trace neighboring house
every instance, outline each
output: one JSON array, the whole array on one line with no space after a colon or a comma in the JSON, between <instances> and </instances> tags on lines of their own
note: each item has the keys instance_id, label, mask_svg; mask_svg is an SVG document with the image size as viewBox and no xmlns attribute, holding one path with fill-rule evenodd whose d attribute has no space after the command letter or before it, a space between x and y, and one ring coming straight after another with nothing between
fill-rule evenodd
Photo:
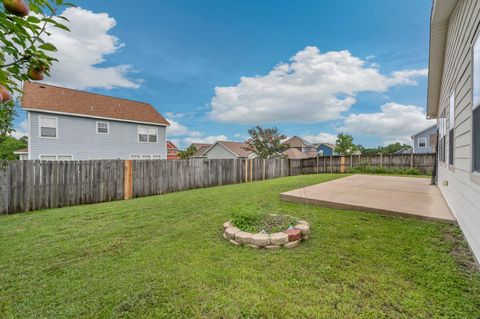
<instances>
[{"instance_id":1,"label":"neighboring house","mask_svg":"<svg viewBox=\"0 0 480 319\"><path fill-rule=\"evenodd\" d=\"M307 154L295 148L290 148L281 153L284 157L291 159L303 159L308 158Z\"/></svg>"},{"instance_id":2,"label":"neighboring house","mask_svg":"<svg viewBox=\"0 0 480 319\"><path fill-rule=\"evenodd\" d=\"M289 148L294 148L302 152L306 153L310 152L315 151L315 147L310 143L302 138L297 136L293 136L282 143L282 145L288 146L286 147Z\"/></svg>"},{"instance_id":3,"label":"neighboring house","mask_svg":"<svg viewBox=\"0 0 480 319\"><path fill-rule=\"evenodd\" d=\"M255 155L249 148L247 143L241 142L218 141L212 145L201 154L192 157L196 157L210 159L231 159L254 158Z\"/></svg>"},{"instance_id":4,"label":"neighboring house","mask_svg":"<svg viewBox=\"0 0 480 319\"><path fill-rule=\"evenodd\" d=\"M174 145L171 141L167 141L166 145L167 147L167 159L171 160L175 160L180 158L178 154L178 149L175 144Z\"/></svg>"},{"instance_id":5,"label":"neighboring house","mask_svg":"<svg viewBox=\"0 0 480 319\"><path fill-rule=\"evenodd\" d=\"M210 148L213 144L197 143L193 143L190 145L195 147L197 151L191 156L193 158L198 157L202 157L203 153Z\"/></svg>"},{"instance_id":6,"label":"neighboring house","mask_svg":"<svg viewBox=\"0 0 480 319\"><path fill-rule=\"evenodd\" d=\"M335 144L327 143L317 143L319 144L314 144L316 150L319 156L331 156L336 155L335 151L334 151L336 146Z\"/></svg>"},{"instance_id":7,"label":"neighboring house","mask_svg":"<svg viewBox=\"0 0 480 319\"><path fill-rule=\"evenodd\" d=\"M413 153L417 154L418 153L435 153L437 134L436 135L437 126L435 125L428 128L416 134L411 137L414 143L413 148Z\"/></svg>"},{"instance_id":8,"label":"neighboring house","mask_svg":"<svg viewBox=\"0 0 480 319\"><path fill-rule=\"evenodd\" d=\"M28 148L22 148L24 149L20 149L14 152L14 154L19 156L19 160L28 160Z\"/></svg>"},{"instance_id":9,"label":"neighboring house","mask_svg":"<svg viewBox=\"0 0 480 319\"><path fill-rule=\"evenodd\" d=\"M24 87L24 93L22 101L22 108L27 111L28 131L28 159L55 160L123 159L166 159L166 129L169 124L150 104L43 84L25 82Z\"/></svg>"},{"instance_id":10,"label":"neighboring house","mask_svg":"<svg viewBox=\"0 0 480 319\"><path fill-rule=\"evenodd\" d=\"M474 0L435 0L433 4L431 21L428 90L427 117L437 119L439 135L437 183L465 236L478 261L480 261L480 97L480 1Z\"/></svg>"}]
</instances>

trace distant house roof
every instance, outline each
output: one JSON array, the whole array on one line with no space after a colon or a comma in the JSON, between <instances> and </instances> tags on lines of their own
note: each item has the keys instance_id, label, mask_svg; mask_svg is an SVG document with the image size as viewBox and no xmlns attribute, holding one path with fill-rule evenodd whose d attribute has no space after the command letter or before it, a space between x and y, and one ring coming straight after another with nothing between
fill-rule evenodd
<instances>
[{"instance_id":1,"label":"distant house roof","mask_svg":"<svg viewBox=\"0 0 480 319\"><path fill-rule=\"evenodd\" d=\"M65 88L31 82L25 82L23 88L24 94L22 100L22 106L25 110L45 112L106 119L134 122L166 126L170 125L168 121L151 105L147 103L134 101L108 96Z\"/></svg>"},{"instance_id":2,"label":"distant house roof","mask_svg":"<svg viewBox=\"0 0 480 319\"><path fill-rule=\"evenodd\" d=\"M303 159L308 157L306 153L302 152L296 148L290 148L281 153L283 155L290 159Z\"/></svg>"},{"instance_id":3,"label":"distant house roof","mask_svg":"<svg viewBox=\"0 0 480 319\"><path fill-rule=\"evenodd\" d=\"M293 136L282 143L283 145L287 145L292 148L292 147L296 148L307 147L312 147L313 145L309 142L300 137L296 136Z\"/></svg>"},{"instance_id":4,"label":"distant house roof","mask_svg":"<svg viewBox=\"0 0 480 319\"><path fill-rule=\"evenodd\" d=\"M177 149L177 146L172 142L168 140L166 143L167 147L168 148L173 149Z\"/></svg>"},{"instance_id":5,"label":"distant house roof","mask_svg":"<svg viewBox=\"0 0 480 319\"><path fill-rule=\"evenodd\" d=\"M229 150L233 153L238 157L249 157L254 152L250 150L248 144L244 142L237 142L223 141L219 141L215 144L220 144Z\"/></svg>"},{"instance_id":6,"label":"distant house roof","mask_svg":"<svg viewBox=\"0 0 480 319\"><path fill-rule=\"evenodd\" d=\"M405 154L410 154L414 151L413 150L412 148L407 149L409 148L403 148L405 149L401 149L393 153L394 154L398 155Z\"/></svg>"},{"instance_id":7,"label":"distant house roof","mask_svg":"<svg viewBox=\"0 0 480 319\"><path fill-rule=\"evenodd\" d=\"M429 127L411 136L412 138L412 139L416 136L421 134L432 129L436 127L436 123L435 125Z\"/></svg>"},{"instance_id":8,"label":"distant house roof","mask_svg":"<svg viewBox=\"0 0 480 319\"><path fill-rule=\"evenodd\" d=\"M207 150L214 144L196 143L192 143L191 146L193 146L198 150L191 156L194 157L202 157L206 150Z\"/></svg>"}]
</instances>

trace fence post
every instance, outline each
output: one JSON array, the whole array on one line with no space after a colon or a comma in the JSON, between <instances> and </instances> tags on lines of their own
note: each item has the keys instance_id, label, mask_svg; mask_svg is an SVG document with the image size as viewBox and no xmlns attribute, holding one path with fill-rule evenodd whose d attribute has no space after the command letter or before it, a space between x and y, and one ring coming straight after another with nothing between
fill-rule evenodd
<instances>
[{"instance_id":1,"label":"fence post","mask_svg":"<svg viewBox=\"0 0 480 319\"><path fill-rule=\"evenodd\" d=\"M263 180L265 180L265 176L266 174L265 175L266 171L265 173L266 167L266 159L263 159Z\"/></svg>"},{"instance_id":2,"label":"fence post","mask_svg":"<svg viewBox=\"0 0 480 319\"><path fill-rule=\"evenodd\" d=\"M353 156L351 153L350 158L350 168L354 167L353 166Z\"/></svg>"},{"instance_id":3,"label":"fence post","mask_svg":"<svg viewBox=\"0 0 480 319\"><path fill-rule=\"evenodd\" d=\"M333 171L333 157L331 154L330 159L330 172L332 175Z\"/></svg>"},{"instance_id":4,"label":"fence post","mask_svg":"<svg viewBox=\"0 0 480 319\"><path fill-rule=\"evenodd\" d=\"M414 156L412 151L411 156L411 168L413 168L413 162Z\"/></svg>"},{"instance_id":5,"label":"fence post","mask_svg":"<svg viewBox=\"0 0 480 319\"><path fill-rule=\"evenodd\" d=\"M127 200L132 198L133 191L132 174L132 160L125 160L124 163L124 199Z\"/></svg>"},{"instance_id":6,"label":"fence post","mask_svg":"<svg viewBox=\"0 0 480 319\"><path fill-rule=\"evenodd\" d=\"M247 184L248 180L248 163L249 159L247 158L245 161L245 181Z\"/></svg>"},{"instance_id":7,"label":"fence post","mask_svg":"<svg viewBox=\"0 0 480 319\"><path fill-rule=\"evenodd\" d=\"M250 181L253 182L253 159L250 159Z\"/></svg>"},{"instance_id":8,"label":"fence post","mask_svg":"<svg viewBox=\"0 0 480 319\"><path fill-rule=\"evenodd\" d=\"M380 153L380 167L383 167L383 155L384 154Z\"/></svg>"},{"instance_id":9,"label":"fence post","mask_svg":"<svg viewBox=\"0 0 480 319\"><path fill-rule=\"evenodd\" d=\"M342 156L340 158L340 173L345 173L345 158L346 157Z\"/></svg>"},{"instance_id":10,"label":"fence post","mask_svg":"<svg viewBox=\"0 0 480 319\"><path fill-rule=\"evenodd\" d=\"M317 154L316 159L316 174L318 174L319 168L319 159Z\"/></svg>"}]
</instances>

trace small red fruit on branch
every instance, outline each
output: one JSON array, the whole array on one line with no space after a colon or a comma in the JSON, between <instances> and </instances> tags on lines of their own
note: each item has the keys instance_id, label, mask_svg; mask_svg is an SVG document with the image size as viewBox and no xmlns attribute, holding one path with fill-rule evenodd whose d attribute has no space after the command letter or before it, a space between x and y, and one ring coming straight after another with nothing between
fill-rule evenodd
<instances>
[{"instance_id":1,"label":"small red fruit on branch","mask_svg":"<svg viewBox=\"0 0 480 319\"><path fill-rule=\"evenodd\" d=\"M46 70L45 66L41 65L37 66L31 66L28 71L28 74L27 74L30 79L33 80L39 81L44 79L44 71Z\"/></svg>"},{"instance_id":2,"label":"small red fruit on branch","mask_svg":"<svg viewBox=\"0 0 480 319\"><path fill-rule=\"evenodd\" d=\"M28 15L30 10L25 0L3 0L3 3L5 8L8 12L17 16L24 17Z\"/></svg>"},{"instance_id":3,"label":"small red fruit on branch","mask_svg":"<svg viewBox=\"0 0 480 319\"><path fill-rule=\"evenodd\" d=\"M11 100L12 98L12 97L9 91L5 87L0 85L0 102L7 102Z\"/></svg>"}]
</instances>

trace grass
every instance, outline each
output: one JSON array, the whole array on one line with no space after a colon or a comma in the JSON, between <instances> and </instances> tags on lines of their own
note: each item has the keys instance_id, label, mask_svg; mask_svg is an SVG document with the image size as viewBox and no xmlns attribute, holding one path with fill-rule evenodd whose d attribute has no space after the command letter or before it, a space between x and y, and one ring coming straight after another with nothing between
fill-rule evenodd
<instances>
[{"instance_id":1,"label":"grass","mask_svg":"<svg viewBox=\"0 0 480 319\"><path fill-rule=\"evenodd\" d=\"M348 169L350 173L367 174L400 175L417 176L424 175L419 169L415 168L392 168L376 166L371 166L365 165L363 166L359 166Z\"/></svg>"},{"instance_id":2,"label":"grass","mask_svg":"<svg viewBox=\"0 0 480 319\"><path fill-rule=\"evenodd\" d=\"M299 219L289 215L278 214L275 212L267 211L253 207L248 208L242 207L239 211L235 212L231 221L232 224L241 230L252 233L265 232L270 234L284 231L291 227L295 226L298 223Z\"/></svg>"},{"instance_id":3,"label":"grass","mask_svg":"<svg viewBox=\"0 0 480 319\"><path fill-rule=\"evenodd\" d=\"M310 175L276 179L268 181L189 191L132 200L41 211L0 217L1 256L0 261L0 317L15 318L336 318L480 318L480 276L457 226L443 223L388 217L375 214L335 210L278 201L280 192L333 179L340 175ZM222 239L222 224L232 217L233 210L252 207L299 217L310 222L313 232L309 240L293 250L263 251L234 246Z\"/></svg>"}]
</instances>

